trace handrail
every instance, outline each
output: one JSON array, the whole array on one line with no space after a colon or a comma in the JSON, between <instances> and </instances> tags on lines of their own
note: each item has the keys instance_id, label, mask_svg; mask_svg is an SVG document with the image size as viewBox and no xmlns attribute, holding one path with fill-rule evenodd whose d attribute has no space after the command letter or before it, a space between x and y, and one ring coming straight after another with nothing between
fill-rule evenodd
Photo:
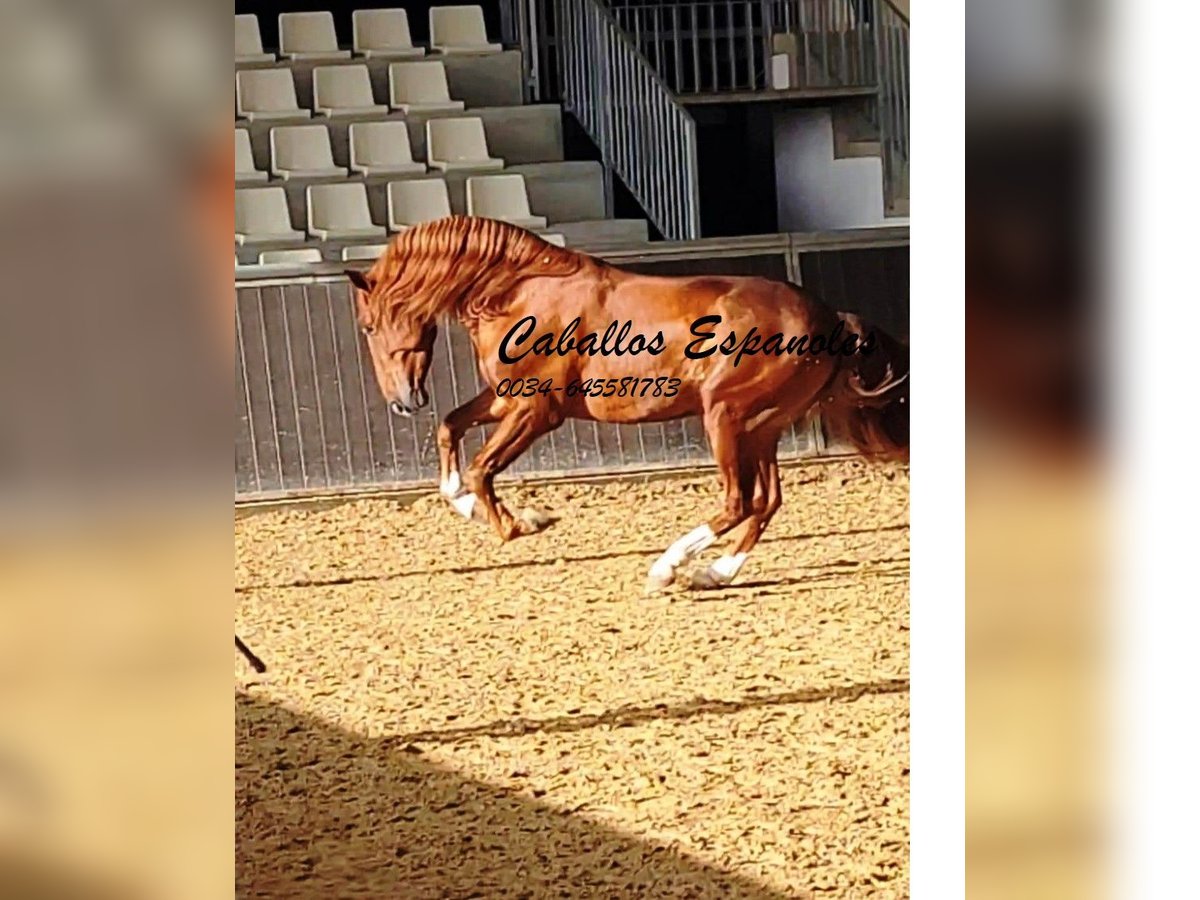
<instances>
[{"instance_id":1,"label":"handrail","mask_svg":"<svg viewBox=\"0 0 1200 900\"><path fill-rule=\"evenodd\" d=\"M607 173L618 175L665 238L672 240L694 239L700 236L695 122L660 76L616 22L609 10L596 0L555 0L555 24L559 78L564 108L573 113L598 147Z\"/></svg>"},{"instance_id":2,"label":"handrail","mask_svg":"<svg viewBox=\"0 0 1200 900\"><path fill-rule=\"evenodd\" d=\"M874 0L605 0L617 22L678 95L740 93L774 89L770 58L779 52L790 56L790 89L871 87L875 84L873 22Z\"/></svg>"},{"instance_id":3,"label":"handrail","mask_svg":"<svg viewBox=\"0 0 1200 900\"><path fill-rule=\"evenodd\" d=\"M910 17L903 11L891 0L880 0L890 8L893 15L901 20L905 26L910 26Z\"/></svg>"}]
</instances>

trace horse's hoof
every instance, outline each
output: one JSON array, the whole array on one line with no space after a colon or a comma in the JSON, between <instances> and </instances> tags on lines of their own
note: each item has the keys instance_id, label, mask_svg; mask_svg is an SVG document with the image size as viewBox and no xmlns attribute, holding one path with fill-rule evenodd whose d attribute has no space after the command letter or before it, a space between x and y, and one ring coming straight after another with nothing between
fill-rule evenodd
<instances>
[{"instance_id":1,"label":"horse's hoof","mask_svg":"<svg viewBox=\"0 0 1200 900\"><path fill-rule=\"evenodd\" d=\"M557 517L553 516L550 512L531 507L520 509L518 515L519 519L532 530L523 533L529 534L539 532L557 521Z\"/></svg>"},{"instance_id":2,"label":"horse's hoof","mask_svg":"<svg viewBox=\"0 0 1200 900\"><path fill-rule=\"evenodd\" d=\"M644 595L649 596L664 590L674 582L674 574L670 573L663 575L651 573L647 577L644 589Z\"/></svg>"},{"instance_id":3,"label":"horse's hoof","mask_svg":"<svg viewBox=\"0 0 1200 900\"><path fill-rule=\"evenodd\" d=\"M486 523L487 519L486 512L475 495L464 490L460 490L457 494L448 494L441 491L441 495L455 512L467 520Z\"/></svg>"},{"instance_id":4,"label":"horse's hoof","mask_svg":"<svg viewBox=\"0 0 1200 900\"><path fill-rule=\"evenodd\" d=\"M733 580L713 571L710 567L692 572L689 580L690 588L694 590L709 590L727 587Z\"/></svg>"}]
</instances>

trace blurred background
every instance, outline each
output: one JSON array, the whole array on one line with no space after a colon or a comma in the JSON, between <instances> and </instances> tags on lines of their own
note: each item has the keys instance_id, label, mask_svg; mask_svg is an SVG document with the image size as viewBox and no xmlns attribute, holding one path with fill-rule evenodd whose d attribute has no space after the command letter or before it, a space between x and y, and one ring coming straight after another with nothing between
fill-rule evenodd
<instances>
[{"instance_id":1,"label":"blurred background","mask_svg":"<svg viewBox=\"0 0 1200 900\"><path fill-rule=\"evenodd\" d=\"M1107 136L1101 77L1106 71L1107 10L1102 4L1067 0L968 0L966 39L965 295L966 299L966 824L968 897L1033 897L1079 898L1101 896L1108 888L1105 863L1108 772L1104 645L1110 622L1106 424L1108 405L1107 371L1100 366L1108 330L1102 264L1107 195Z\"/></svg>"},{"instance_id":2,"label":"blurred background","mask_svg":"<svg viewBox=\"0 0 1200 900\"><path fill-rule=\"evenodd\" d=\"M0 853L0 895L7 897L227 897L232 879L232 702L228 692L232 577L229 520L232 162L225 114L231 93L230 3L200 4L174 0L8 0L0 5L0 483Z\"/></svg>"}]
</instances>

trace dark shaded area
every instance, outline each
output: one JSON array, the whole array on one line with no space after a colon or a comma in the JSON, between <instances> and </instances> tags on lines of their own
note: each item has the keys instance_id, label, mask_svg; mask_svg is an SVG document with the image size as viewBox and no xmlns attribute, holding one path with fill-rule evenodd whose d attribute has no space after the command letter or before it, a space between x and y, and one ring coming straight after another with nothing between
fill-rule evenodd
<instances>
[{"instance_id":1,"label":"dark shaded area","mask_svg":"<svg viewBox=\"0 0 1200 900\"><path fill-rule=\"evenodd\" d=\"M1097 364L1104 323L1092 277L1098 239L1093 223L1102 221L1103 191L1097 188L1098 147L1102 146L1095 123L1085 113L1053 109L992 112L968 120L966 186L966 315L968 416L987 417L1028 436L1056 440L1092 439L1103 403Z\"/></svg>"},{"instance_id":2,"label":"dark shaded area","mask_svg":"<svg viewBox=\"0 0 1200 900\"><path fill-rule=\"evenodd\" d=\"M777 216L773 114L771 107L759 104L725 104L717 106L692 107L690 111L697 124L698 163L700 188L701 234L705 237L776 233L778 229Z\"/></svg>"},{"instance_id":3,"label":"dark shaded area","mask_svg":"<svg viewBox=\"0 0 1200 900\"><path fill-rule=\"evenodd\" d=\"M778 900L784 896L742 877L710 868L669 848L616 832L517 792L472 780L425 760L420 749L403 738L373 739L345 732L262 699L241 692L236 696L237 897L298 899L354 896L380 898L639 896L676 896Z\"/></svg>"},{"instance_id":4,"label":"dark shaded area","mask_svg":"<svg viewBox=\"0 0 1200 900\"><path fill-rule=\"evenodd\" d=\"M832 307L840 311L855 313L901 342L907 342L909 338L910 287L909 282L909 247L900 247L812 252L801 254L800 265L803 286Z\"/></svg>"}]
</instances>

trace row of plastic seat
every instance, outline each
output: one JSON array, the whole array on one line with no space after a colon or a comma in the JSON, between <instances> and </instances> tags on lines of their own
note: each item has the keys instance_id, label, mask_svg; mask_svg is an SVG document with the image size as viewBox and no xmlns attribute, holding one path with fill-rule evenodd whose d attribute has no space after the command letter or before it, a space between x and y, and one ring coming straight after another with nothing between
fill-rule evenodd
<instances>
[{"instance_id":1,"label":"row of plastic seat","mask_svg":"<svg viewBox=\"0 0 1200 900\"><path fill-rule=\"evenodd\" d=\"M285 190L279 186L236 189L235 194L235 239L237 244L296 243L310 237L325 241L353 241L385 237L389 231L398 232L417 224L452 215L447 185L440 177L389 182L387 186L387 227L372 220L366 187L361 181L309 185L306 190L307 234L293 227ZM524 177L518 173L470 177L466 182L467 213L472 215L501 220L531 230L546 229L546 217L531 214Z\"/></svg>"},{"instance_id":2,"label":"row of plastic seat","mask_svg":"<svg viewBox=\"0 0 1200 900\"><path fill-rule=\"evenodd\" d=\"M342 178L349 176L347 168L335 164L329 130L322 124L273 127L269 134L271 174L284 180ZM420 174L426 172L426 164L414 160L407 123L401 119L379 122L357 122L349 125L350 171L366 176ZM443 171L494 171L504 168L504 160L490 155L482 120L476 117L430 118L425 126L427 160L430 167ZM235 129L235 181L254 182L268 180L268 174L255 167L249 132L244 129Z\"/></svg>"},{"instance_id":3,"label":"row of plastic seat","mask_svg":"<svg viewBox=\"0 0 1200 900\"><path fill-rule=\"evenodd\" d=\"M383 57L406 58L424 56L425 49L413 45L406 9L359 9L353 12L352 45L354 54L366 57ZM351 57L351 50L340 47L331 11L281 13L278 18L280 56L290 60L343 59ZM500 52L502 45L488 41L482 10L480 6L445 6L430 8L429 13L430 50L443 54ZM257 15L235 15L235 63L242 64L275 62L276 56L264 50Z\"/></svg>"},{"instance_id":4,"label":"row of plastic seat","mask_svg":"<svg viewBox=\"0 0 1200 900\"><path fill-rule=\"evenodd\" d=\"M386 104L376 102L367 66L359 64L315 67L312 71L313 110L303 108L299 105L293 73L287 69L260 69L238 70L235 80L235 116L251 121L267 119L310 118L313 111L323 117L387 115L389 109L402 112L433 112L463 110L464 102L451 97L444 64L439 60L392 63L388 68L389 94Z\"/></svg>"},{"instance_id":5,"label":"row of plastic seat","mask_svg":"<svg viewBox=\"0 0 1200 900\"><path fill-rule=\"evenodd\" d=\"M264 250L258 253L255 266L280 266L290 268L317 265L330 262L320 247L298 247ZM388 249L388 243L372 243L363 245L349 245L342 247L338 258L343 262L354 261L375 260ZM562 247L566 246L565 238L559 233L542 232L539 236L548 242ZM237 259L235 253L235 269L245 268Z\"/></svg>"}]
</instances>

